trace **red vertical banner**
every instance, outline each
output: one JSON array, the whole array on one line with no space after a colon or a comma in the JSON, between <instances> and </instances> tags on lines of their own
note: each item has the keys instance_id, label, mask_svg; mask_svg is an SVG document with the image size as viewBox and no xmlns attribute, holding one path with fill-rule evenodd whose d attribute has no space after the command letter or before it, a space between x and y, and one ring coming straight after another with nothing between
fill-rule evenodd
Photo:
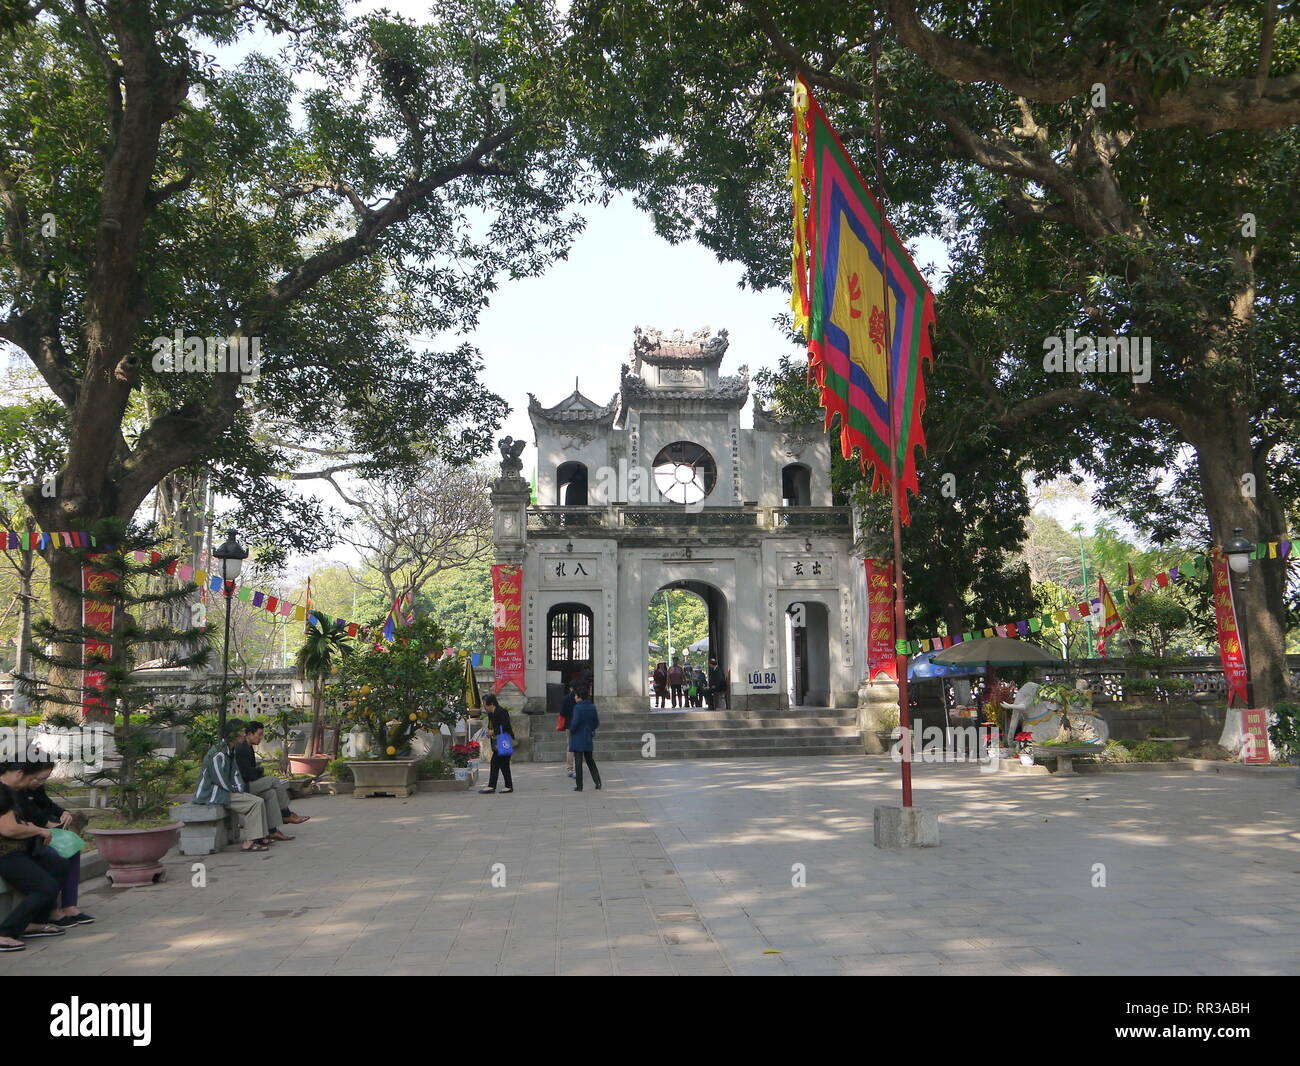
<instances>
[{"instance_id":1,"label":"red vertical banner","mask_svg":"<svg viewBox=\"0 0 1300 1066\"><path fill-rule=\"evenodd\" d=\"M1212 575L1212 588L1215 607L1221 658L1227 687L1227 702L1230 707L1235 701L1243 705L1247 702L1247 672L1240 637L1231 580L1226 557L1217 549L1213 552Z\"/></svg>"},{"instance_id":2,"label":"red vertical banner","mask_svg":"<svg viewBox=\"0 0 1300 1066\"><path fill-rule=\"evenodd\" d=\"M108 658L113 653L110 639L103 641L88 639L83 646L82 705L83 720L111 718L113 712L100 694L106 683L105 671L90 667L92 660ZM85 592L107 592L118 577L114 573L96 571L90 566L82 565L82 626L109 637L113 631L114 611L111 606L86 598ZM102 554L87 556L90 563L103 558Z\"/></svg>"},{"instance_id":3,"label":"red vertical banner","mask_svg":"<svg viewBox=\"0 0 1300 1066\"><path fill-rule=\"evenodd\" d=\"M1264 709L1241 709L1242 747L1243 761L1247 763L1268 763L1270 759L1268 732L1268 712Z\"/></svg>"},{"instance_id":4,"label":"red vertical banner","mask_svg":"<svg viewBox=\"0 0 1300 1066\"><path fill-rule=\"evenodd\" d=\"M495 692L499 693L507 682L512 682L525 693L524 660L522 642L522 566L498 564L492 567L493 601Z\"/></svg>"},{"instance_id":5,"label":"red vertical banner","mask_svg":"<svg viewBox=\"0 0 1300 1066\"><path fill-rule=\"evenodd\" d=\"M868 612L868 681L874 681L879 674L887 679L897 683L897 652L895 646L893 614L894 610L893 565L885 561L867 558L865 562Z\"/></svg>"}]
</instances>

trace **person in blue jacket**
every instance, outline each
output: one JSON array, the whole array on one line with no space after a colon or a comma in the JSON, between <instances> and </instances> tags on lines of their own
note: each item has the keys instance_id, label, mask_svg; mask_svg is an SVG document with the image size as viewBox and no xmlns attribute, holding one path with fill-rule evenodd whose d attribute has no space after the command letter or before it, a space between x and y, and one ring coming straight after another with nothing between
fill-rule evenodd
<instances>
[{"instance_id":1,"label":"person in blue jacket","mask_svg":"<svg viewBox=\"0 0 1300 1066\"><path fill-rule=\"evenodd\" d=\"M599 727L599 719L596 707L589 697L589 687L580 681L575 687L576 700L568 724L570 734L569 751L574 753L574 761L576 785L574 791L583 791L583 760L590 771L597 791L602 787L599 772L593 757L594 733Z\"/></svg>"}]
</instances>

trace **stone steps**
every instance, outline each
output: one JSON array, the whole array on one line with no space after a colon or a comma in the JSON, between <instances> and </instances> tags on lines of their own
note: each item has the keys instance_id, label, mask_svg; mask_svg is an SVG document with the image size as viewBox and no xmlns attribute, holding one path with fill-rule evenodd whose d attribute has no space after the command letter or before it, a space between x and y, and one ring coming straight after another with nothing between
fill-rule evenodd
<instances>
[{"instance_id":1,"label":"stone steps","mask_svg":"<svg viewBox=\"0 0 1300 1066\"><path fill-rule=\"evenodd\" d=\"M801 708L778 711L693 710L672 712L606 713L596 739L596 757L618 761L643 758L644 733L654 734L656 758L677 759L776 756L804 756L859 755L864 753L856 708ZM569 735L555 730L555 715L532 717L532 760L542 762L563 761Z\"/></svg>"}]
</instances>

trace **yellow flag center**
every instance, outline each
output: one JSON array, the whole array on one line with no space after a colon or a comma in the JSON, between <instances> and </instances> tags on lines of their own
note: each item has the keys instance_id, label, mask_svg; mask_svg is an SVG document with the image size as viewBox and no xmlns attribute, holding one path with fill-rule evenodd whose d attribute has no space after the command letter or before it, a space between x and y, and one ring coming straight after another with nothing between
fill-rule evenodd
<instances>
[{"instance_id":1,"label":"yellow flag center","mask_svg":"<svg viewBox=\"0 0 1300 1066\"><path fill-rule=\"evenodd\" d=\"M885 346L885 292L882 272L871 261L867 248L850 226L847 218L842 212L839 229L838 266L830 321L848 336L850 358L865 371L877 394L884 400L889 396L888 362ZM891 293L890 313L894 314L895 308Z\"/></svg>"}]
</instances>

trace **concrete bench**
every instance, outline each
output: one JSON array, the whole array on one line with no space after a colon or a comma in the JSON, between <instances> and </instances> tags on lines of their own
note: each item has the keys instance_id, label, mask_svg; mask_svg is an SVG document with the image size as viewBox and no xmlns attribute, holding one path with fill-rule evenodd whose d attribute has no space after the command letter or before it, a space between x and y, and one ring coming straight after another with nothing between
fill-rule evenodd
<instances>
[{"instance_id":1,"label":"concrete bench","mask_svg":"<svg viewBox=\"0 0 1300 1066\"><path fill-rule=\"evenodd\" d=\"M183 855L207 855L220 851L229 844L239 840L241 824L237 811L217 804L184 803L171 808L170 814L173 820L179 822L181 827L178 851Z\"/></svg>"}]
</instances>

